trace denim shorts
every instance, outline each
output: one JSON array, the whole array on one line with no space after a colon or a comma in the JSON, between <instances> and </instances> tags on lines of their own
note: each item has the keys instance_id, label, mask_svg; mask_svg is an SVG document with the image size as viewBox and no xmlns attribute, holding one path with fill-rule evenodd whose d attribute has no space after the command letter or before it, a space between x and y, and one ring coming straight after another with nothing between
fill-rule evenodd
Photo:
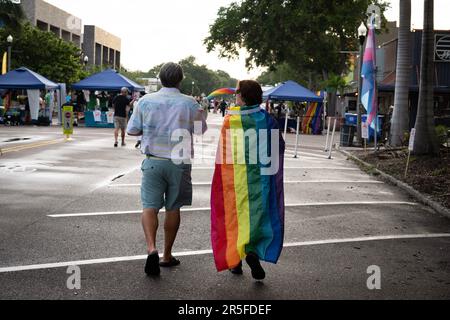
<instances>
[{"instance_id":1,"label":"denim shorts","mask_svg":"<svg viewBox=\"0 0 450 320\"><path fill-rule=\"evenodd\" d=\"M184 206L192 206L192 180L191 175L192 169L192 165L188 164L174 164L171 160L155 158L148 158L142 162L141 170L143 174L142 178L141 193L141 200L144 209L154 209L159 210L164 207L169 211L180 209Z\"/></svg>"}]
</instances>

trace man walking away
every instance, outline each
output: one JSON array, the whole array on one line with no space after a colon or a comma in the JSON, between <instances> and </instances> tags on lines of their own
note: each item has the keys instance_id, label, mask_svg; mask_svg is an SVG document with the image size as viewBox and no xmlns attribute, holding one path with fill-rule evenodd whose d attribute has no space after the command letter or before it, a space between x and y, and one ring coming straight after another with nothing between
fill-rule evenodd
<instances>
[{"instance_id":1,"label":"man walking away","mask_svg":"<svg viewBox=\"0 0 450 320\"><path fill-rule=\"evenodd\" d=\"M167 63L161 69L159 77L162 83L163 87L159 92L147 95L140 100L137 107L130 120L127 131L130 136L142 136L141 150L146 156L141 168L143 174L141 189L141 197L143 208L142 223L146 239L148 251L148 257L145 267L145 273L150 276L156 276L160 274L160 267L170 268L179 265L180 261L172 256L172 248L177 235L180 224L180 208L192 204L192 195L191 164L194 128L197 121L203 129L198 134L203 134L207 129L204 113L194 98L181 94L179 88L184 77L182 67L174 63ZM156 245L156 236L159 223L158 214L163 207L165 207L165 245L163 257L160 261ZM183 150L183 155L178 149L180 144L187 146L187 151Z\"/></svg>"},{"instance_id":2,"label":"man walking away","mask_svg":"<svg viewBox=\"0 0 450 320\"><path fill-rule=\"evenodd\" d=\"M113 100L114 118L115 132L114 130L115 142L114 147L118 148L118 136L119 130L121 130L122 146L125 146L125 132L127 125L127 108L134 102L128 96L128 88L125 87L121 89L121 93Z\"/></svg>"},{"instance_id":3,"label":"man walking away","mask_svg":"<svg viewBox=\"0 0 450 320\"><path fill-rule=\"evenodd\" d=\"M225 100L223 99L220 105L220 109L222 114L222 117L225 117L227 108L227 104Z\"/></svg>"}]
</instances>

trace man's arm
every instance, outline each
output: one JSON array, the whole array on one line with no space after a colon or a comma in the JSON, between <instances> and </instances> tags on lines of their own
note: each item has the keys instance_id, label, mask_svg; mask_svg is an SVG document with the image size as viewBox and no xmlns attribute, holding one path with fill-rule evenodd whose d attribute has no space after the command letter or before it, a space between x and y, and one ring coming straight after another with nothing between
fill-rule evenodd
<instances>
[{"instance_id":1,"label":"man's arm","mask_svg":"<svg viewBox=\"0 0 450 320\"><path fill-rule=\"evenodd\" d=\"M131 136L139 136L143 135L143 126L142 115L140 111L139 104L138 104L135 109L128 123L127 130L127 134Z\"/></svg>"}]
</instances>

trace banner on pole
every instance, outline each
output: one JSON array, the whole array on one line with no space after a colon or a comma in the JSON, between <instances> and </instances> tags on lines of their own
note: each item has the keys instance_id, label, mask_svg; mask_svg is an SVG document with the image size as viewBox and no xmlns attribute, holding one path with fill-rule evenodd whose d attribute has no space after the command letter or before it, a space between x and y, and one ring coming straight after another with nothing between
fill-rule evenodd
<instances>
[{"instance_id":1,"label":"banner on pole","mask_svg":"<svg viewBox=\"0 0 450 320\"><path fill-rule=\"evenodd\" d=\"M362 138L365 139L369 139L369 127L367 123L368 122L362 122L362 129L361 134L362 132Z\"/></svg>"},{"instance_id":2,"label":"banner on pole","mask_svg":"<svg viewBox=\"0 0 450 320\"><path fill-rule=\"evenodd\" d=\"M413 151L414 150L414 146L416 131L415 127L414 129L411 130L409 144L409 151Z\"/></svg>"},{"instance_id":3,"label":"banner on pole","mask_svg":"<svg viewBox=\"0 0 450 320\"><path fill-rule=\"evenodd\" d=\"M7 55L9 55L5 52L3 56L2 63L2 73L1 73L2 75L7 73L7 69L8 57Z\"/></svg>"}]
</instances>

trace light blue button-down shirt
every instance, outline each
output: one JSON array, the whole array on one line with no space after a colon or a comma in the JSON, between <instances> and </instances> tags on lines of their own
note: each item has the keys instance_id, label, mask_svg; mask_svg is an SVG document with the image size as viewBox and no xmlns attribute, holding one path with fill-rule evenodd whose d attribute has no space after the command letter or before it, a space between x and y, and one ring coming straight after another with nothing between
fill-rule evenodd
<instances>
[{"instance_id":1,"label":"light blue button-down shirt","mask_svg":"<svg viewBox=\"0 0 450 320\"><path fill-rule=\"evenodd\" d=\"M158 92L147 95L140 99L128 124L127 132L132 135L137 135L142 134L141 150L143 154L169 159L190 159L194 155L192 134L204 134L207 129L204 113L199 105L193 97L188 96L181 94L179 90L175 88L163 88Z\"/></svg>"}]
</instances>

